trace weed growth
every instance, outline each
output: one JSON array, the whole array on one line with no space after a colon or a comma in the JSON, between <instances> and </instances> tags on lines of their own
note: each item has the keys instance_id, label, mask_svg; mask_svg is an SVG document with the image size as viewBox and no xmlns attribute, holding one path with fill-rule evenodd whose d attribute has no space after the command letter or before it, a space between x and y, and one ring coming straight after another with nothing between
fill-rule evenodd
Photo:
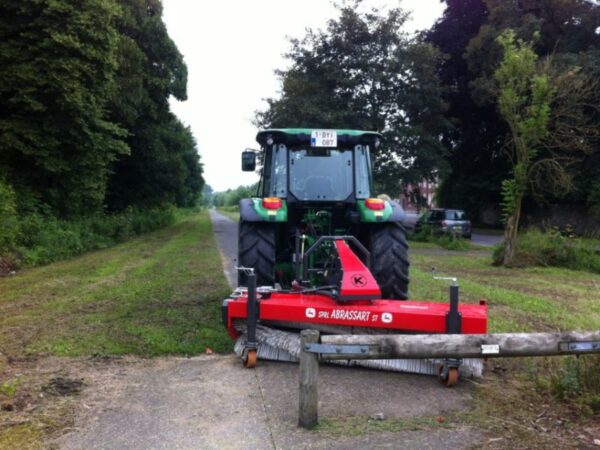
<instances>
[{"instance_id":1,"label":"weed growth","mask_svg":"<svg viewBox=\"0 0 600 450\"><path fill-rule=\"evenodd\" d=\"M585 239L577 238L568 230L561 231L555 228L545 233L537 229L533 228L527 230L517 238L516 251L513 266L518 267L538 266L563 267L575 270L584 270L600 274L600 255L598 255L596 247L592 241ZM495 265L502 264L504 253L503 245L499 245L494 249L493 260Z\"/></svg>"},{"instance_id":2,"label":"weed growth","mask_svg":"<svg viewBox=\"0 0 600 450\"><path fill-rule=\"evenodd\" d=\"M470 243L459 235L454 233L444 233L439 230L426 225L424 225L419 231L409 236L410 240L418 242L426 242L433 243L447 250L466 250L470 248Z\"/></svg>"},{"instance_id":3,"label":"weed growth","mask_svg":"<svg viewBox=\"0 0 600 450\"><path fill-rule=\"evenodd\" d=\"M590 416L600 412L600 379L597 375L600 371L600 355L587 355L579 357L569 357L558 360L546 360L538 366L535 376L536 385L544 392L550 393L557 399L570 405L583 415Z\"/></svg>"},{"instance_id":4,"label":"weed growth","mask_svg":"<svg viewBox=\"0 0 600 450\"><path fill-rule=\"evenodd\" d=\"M230 206L222 206L218 207L218 210L225 212L235 213L239 213L239 206L237 205L232 205Z\"/></svg>"},{"instance_id":5,"label":"weed growth","mask_svg":"<svg viewBox=\"0 0 600 450\"><path fill-rule=\"evenodd\" d=\"M15 378L5 381L0 384L0 393L10 398L14 397L16 395L18 388L22 381L21 377L15 377Z\"/></svg>"},{"instance_id":6,"label":"weed growth","mask_svg":"<svg viewBox=\"0 0 600 450\"><path fill-rule=\"evenodd\" d=\"M171 205L159 208L143 209L130 208L118 214L97 214L71 220L62 220L43 212L31 212L21 217L18 226L19 232L15 242L15 247L25 265L36 266L72 257L90 250L106 248L123 241L133 236L161 228L174 222L178 211Z\"/></svg>"},{"instance_id":7,"label":"weed growth","mask_svg":"<svg viewBox=\"0 0 600 450\"><path fill-rule=\"evenodd\" d=\"M14 245L19 230L16 209L16 201L15 194L11 187L0 179L0 251L6 250Z\"/></svg>"}]
</instances>

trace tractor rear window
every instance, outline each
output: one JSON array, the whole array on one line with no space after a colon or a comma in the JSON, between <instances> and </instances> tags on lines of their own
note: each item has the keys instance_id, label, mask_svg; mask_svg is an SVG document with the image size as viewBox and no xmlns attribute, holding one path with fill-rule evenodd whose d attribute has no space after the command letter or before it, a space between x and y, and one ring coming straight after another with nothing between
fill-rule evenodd
<instances>
[{"instance_id":1,"label":"tractor rear window","mask_svg":"<svg viewBox=\"0 0 600 450\"><path fill-rule=\"evenodd\" d=\"M303 148L291 149L289 154L290 190L298 200L329 201L343 201L353 193L353 181L352 150Z\"/></svg>"}]
</instances>

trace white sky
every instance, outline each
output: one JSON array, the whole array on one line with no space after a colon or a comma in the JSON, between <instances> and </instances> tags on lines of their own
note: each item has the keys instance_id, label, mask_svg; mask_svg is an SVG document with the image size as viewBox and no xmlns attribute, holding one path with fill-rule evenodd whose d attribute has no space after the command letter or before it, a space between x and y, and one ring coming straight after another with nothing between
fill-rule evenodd
<instances>
[{"instance_id":1,"label":"white sky","mask_svg":"<svg viewBox=\"0 0 600 450\"><path fill-rule=\"evenodd\" d=\"M255 174L241 172L241 152L246 148L259 148L254 139L258 130L251 123L255 111L265 107L264 98L277 96L280 85L274 74L275 69L285 68L290 64L281 56L291 48L286 36L299 38L303 37L307 28L324 28L328 19L337 17L335 7L327 0L163 0L164 18L169 34L183 55L188 68L188 100L184 102L171 101L172 110L187 125L191 126L204 166L204 179L217 192L258 181ZM429 27L443 12L443 4L438 0L404 0L400 3L404 9L412 12L412 19L406 27L409 32ZM398 5L398 0L365 0L365 5Z\"/></svg>"}]
</instances>

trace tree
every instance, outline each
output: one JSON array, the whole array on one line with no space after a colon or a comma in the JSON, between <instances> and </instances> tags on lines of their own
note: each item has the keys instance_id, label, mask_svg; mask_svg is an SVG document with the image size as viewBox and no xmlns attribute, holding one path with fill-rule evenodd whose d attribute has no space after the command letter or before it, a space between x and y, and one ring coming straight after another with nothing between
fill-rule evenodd
<instances>
[{"instance_id":1,"label":"tree","mask_svg":"<svg viewBox=\"0 0 600 450\"><path fill-rule=\"evenodd\" d=\"M171 203L181 206L192 206L198 201L204 182L195 141L189 127L185 127L170 111L168 100L172 96L179 100L186 100L187 69L182 56L168 34L162 18L162 6L159 0L119 0L123 11L117 26L120 34L118 58L117 89L110 103L111 118L129 131L127 142L131 150L130 154L121 156L113 165L107 200L110 209L119 210L131 205L143 207Z\"/></svg>"},{"instance_id":2,"label":"tree","mask_svg":"<svg viewBox=\"0 0 600 450\"><path fill-rule=\"evenodd\" d=\"M415 183L425 179L432 179L446 168L439 136L447 124L442 115L445 106L441 98L441 88L435 73L435 67L440 58L439 53L430 45L408 37L401 29L408 15L398 7L385 12L376 8L364 13L360 12L361 2L355 1L340 8L340 16L335 20L330 20L325 30L309 30L303 40L291 40L291 49L287 56L292 63L291 69L277 72L282 84L281 97L268 99L268 109L257 113L256 124L262 127L285 127L294 126L328 128L352 128L381 131L385 138L384 150L376 154L375 178L379 186L391 195L397 195L402 189L402 183Z\"/></svg>"},{"instance_id":3,"label":"tree","mask_svg":"<svg viewBox=\"0 0 600 450\"><path fill-rule=\"evenodd\" d=\"M476 216L499 202L501 181L509 176L511 168L503 154L504 137L508 131L506 123L500 119L496 105L497 81L494 74L503 55L502 49L496 38L507 28L515 29L515 36L529 42L537 32L532 49L542 58L552 56L552 84L560 83L558 72L566 74L578 67L577 79L597 79L599 75L597 62L600 45L600 35L596 31L600 22L600 5L584 0L534 0L517 2L500 0L446 0L447 7L443 16L425 35L427 41L437 45L446 56L439 67L439 75L446 87L444 99L449 103L447 119L454 127L443 132L443 140L449 151L450 175L444 178L440 197L445 204L460 202ZM600 186L600 175L591 168L597 166L598 156L589 154L573 165L572 170L582 174L573 178L576 187L563 200L550 192L534 198L531 190L527 195L525 206L531 210L536 204L561 201L573 204L594 204L593 185ZM562 102L552 105L548 128L553 131L560 122L558 116L566 117L555 106L561 106ZM600 103L598 87L588 91L586 99L580 102L592 105ZM599 148L598 141L592 132L584 136L589 146ZM592 123L599 123L598 114L589 108L585 113Z\"/></svg>"},{"instance_id":4,"label":"tree","mask_svg":"<svg viewBox=\"0 0 600 450\"><path fill-rule=\"evenodd\" d=\"M111 97L115 87L114 78L117 66L116 56L118 36L114 25L120 11L113 0L83 0L77 4L64 0L6 0L0 4L0 170L21 197L27 195L51 206L55 212L65 215L74 215L102 208L111 161L130 151L124 140L125 130L110 121L106 111L107 99Z\"/></svg>"},{"instance_id":5,"label":"tree","mask_svg":"<svg viewBox=\"0 0 600 450\"><path fill-rule=\"evenodd\" d=\"M205 207L209 207L213 206L213 198L214 192L213 188L209 185L205 184L203 188L202 195L202 203Z\"/></svg>"},{"instance_id":6,"label":"tree","mask_svg":"<svg viewBox=\"0 0 600 450\"><path fill-rule=\"evenodd\" d=\"M496 105L492 102L482 105L473 94L471 84L478 75L477 71L472 71L468 61L465 57L465 51L470 41L478 35L481 26L485 24L489 14L488 8L483 0L446 0L446 7L442 16L431 28L423 33L423 38L438 48L445 56L439 61L438 75L444 87L443 98L449 107L444 114L450 126L442 130L442 141L447 151L445 157L450 169L442 179L437 198L440 206L464 208L476 220L500 202L499 186L509 169L504 156L499 150L499 138L506 133L506 125L500 120Z\"/></svg>"},{"instance_id":7,"label":"tree","mask_svg":"<svg viewBox=\"0 0 600 450\"><path fill-rule=\"evenodd\" d=\"M5 251L13 246L19 229L17 217L15 193L11 186L6 183L0 178L0 251Z\"/></svg>"},{"instance_id":8,"label":"tree","mask_svg":"<svg viewBox=\"0 0 600 450\"><path fill-rule=\"evenodd\" d=\"M541 160L535 161L540 143L548 134L548 124L550 116L550 105L554 92L550 84L550 78L546 67L540 68L537 64L538 57L532 49L530 44L515 39L515 32L509 29L499 37L498 41L504 50L504 57L495 75L499 85L498 105L500 113L507 123L510 131L510 152L512 167L512 177L502 182L502 196L505 219L504 248L504 265L510 265L513 261L523 198L532 176L533 168L552 169L558 177L556 182L566 186L566 177L564 169L557 160Z\"/></svg>"},{"instance_id":9,"label":"tree","mask_svg":"<svg viewBox=\"0 0 600 450\"><path fill-rule=\"evenodd\" d=\"M112 210L120 210L132 205L142 207L171 203L181 207L197 204L203 186L202 169L193 134L169 111L169 96L182 100L186 98L187 70L181 55L168 35L162 19L161 0L84 0L77 2L62 0L8 0L0 3L0 178L15 194L15 204L20 214L42 212L68 217L100 212L107 206Z\"/></svg>"}]
</instances>

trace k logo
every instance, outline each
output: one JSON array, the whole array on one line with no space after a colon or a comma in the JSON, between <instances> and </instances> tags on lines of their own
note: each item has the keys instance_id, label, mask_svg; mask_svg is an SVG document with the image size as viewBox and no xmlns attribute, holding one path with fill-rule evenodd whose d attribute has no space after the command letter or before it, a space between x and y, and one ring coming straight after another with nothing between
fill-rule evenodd
<instances>
[{"instance_id":1,"label":"k logo","mask_svg":"<svg viewBox=\"0 0 600 450\"><path fill-rule=\"evenodd\" d=\"M362 287L366 285L368 283L367 282L366 278L362 275L353 275L351 279L351 283L355 286L358 287Z\"/></svg>"}]
</instances>

